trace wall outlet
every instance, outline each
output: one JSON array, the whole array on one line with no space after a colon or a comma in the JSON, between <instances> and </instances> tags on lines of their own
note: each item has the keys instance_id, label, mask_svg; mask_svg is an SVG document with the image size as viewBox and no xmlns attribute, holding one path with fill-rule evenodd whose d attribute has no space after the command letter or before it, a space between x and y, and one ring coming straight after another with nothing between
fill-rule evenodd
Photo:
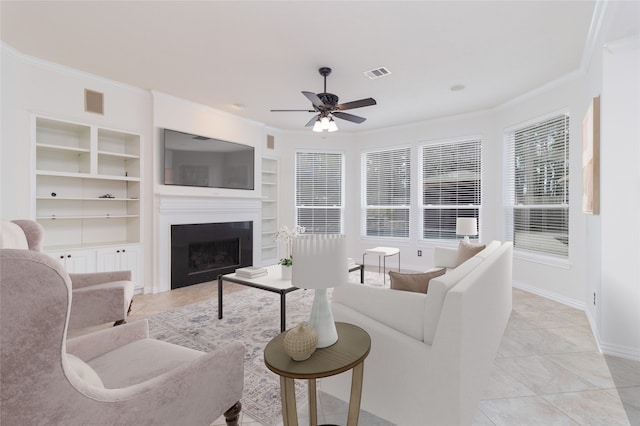
<instances>
[{"instance_id":1,"label":"wall outlet","mask_svg":"<svg viewBox=\"0 0 640 426\"><path fill-rule=\"evenodd\" d=\"M596 306L596 292L593 292L593 305Z\"/></svg>"},{"instance_id":2,"label":"wall outlet","mask_svg":"<svg viewBox=\"0 0 640 426\"><path fill-rule=\"evenodd\" d=\"M417 250L417 256L420 257L422 256L422 250Z\"/></svg>"}]
</instances>

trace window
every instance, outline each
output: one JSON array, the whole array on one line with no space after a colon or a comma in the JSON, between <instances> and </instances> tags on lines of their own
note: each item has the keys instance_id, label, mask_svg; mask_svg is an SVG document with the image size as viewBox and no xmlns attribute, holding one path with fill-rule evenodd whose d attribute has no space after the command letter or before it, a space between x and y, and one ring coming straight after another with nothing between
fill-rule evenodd
<instances>
[{"instance_id":1,"label":"window","mask_svg":"<svg viewBox=\"0 0 640 426\"><path fill-rule=\"evenodd\" d=\"M342 234L343 200L343 154L339 153L305 152L297 152L295 168L296 190L296 224L305 227L305 233L322 234Z\"/></svg>"},{"instance_id":2,"label":"window","mask_svg":"<svg viewBox=\"0 0 640 426\"><path fill-rule=\"evenodd\" d=\"M505 193L506 235L514 244L514 248L542 254L559 256L568 257L569 238L568 227L569 223L569 115L563 114L535 124L509 131L506 135L505 169L506 175Z\"/></svg>"},{"instance_id":3,"label":"window","mask_svg":"<svg viewBox=\"0 0 640 426\"><path fill-rule=\"evenodd\" d=\"M456 217L470 217L479 218L479 211L481 203L481 140L474 139L461 141L431 144L422 147L422 202L423 220L422 239L451 240L456 240Z\"/></svg>"},{"instance_id":4,"label":"window","mask_svg":"<svg viewBox=\"0 0 640 426\"><path fill-rule=\"evenodd\" d=\"M409 238L410 188L410 147L397 149L364 153L364 183L366 187L364 192L365 214L365 236Z\"/></svg>"}]
</instances>

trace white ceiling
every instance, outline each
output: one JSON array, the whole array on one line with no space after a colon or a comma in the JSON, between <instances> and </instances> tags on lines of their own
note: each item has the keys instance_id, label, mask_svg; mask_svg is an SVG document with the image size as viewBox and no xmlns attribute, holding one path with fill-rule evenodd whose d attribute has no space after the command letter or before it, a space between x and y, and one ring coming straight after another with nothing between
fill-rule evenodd
<instances>
[{"instance_id":1,"label":"white ceiling","mask_svg":"<svg viewBox=\"0 0 640 426\"><path fill-rule=\"evenodd\" d=\"M341 131L355 131L375 129L490 108L580 69L595 7L595 1L440 1L195 1L103 1L59 2L1 1L1 33L3 42L23 53L145 89L154 89L283 129L300 130L313 114L305 112L273 113L269 109L307 109L310 104L300 91L322 92L323 81L317 70L324 65L334 69L327 81L327 91L339 95L341 103L373 96L379 105L348 111L368 118L360 125L338 120ZM393 74L376 80L365 78L363 72L385 65ZM466 90L450 91L450 86L464 84Z\"/></svg>"}]
</instances>

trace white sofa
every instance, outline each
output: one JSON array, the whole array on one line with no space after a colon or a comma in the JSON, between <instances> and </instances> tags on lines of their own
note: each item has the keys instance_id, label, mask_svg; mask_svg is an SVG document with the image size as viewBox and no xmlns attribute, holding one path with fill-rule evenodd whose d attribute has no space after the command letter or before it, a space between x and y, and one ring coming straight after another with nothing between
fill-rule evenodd
<instances>
[{"instance_id":1,"label":"white sofa","mask_svg":"<svg viewBox=\"0 0 640 426\"><path fill-rule=\"evenodd\" d=\"M347 284L334 288L332 298L332 309L335 320L355 324L366 330L372 338L371 352L365 362L361 408L402 426L425 425L470 425L475 415L481 394L486 385L495 356L512 310L512 244L494 241L483 250L459 266L449 270L444 275L431 279L427 294L401 291L355 284ZM350 389L350 374L342 374L322 380L320 390L344 400L348 400ZM454 265L455 249L444 249L434 256L434 264L445 267Z\"/></svg>"}]
</instances>

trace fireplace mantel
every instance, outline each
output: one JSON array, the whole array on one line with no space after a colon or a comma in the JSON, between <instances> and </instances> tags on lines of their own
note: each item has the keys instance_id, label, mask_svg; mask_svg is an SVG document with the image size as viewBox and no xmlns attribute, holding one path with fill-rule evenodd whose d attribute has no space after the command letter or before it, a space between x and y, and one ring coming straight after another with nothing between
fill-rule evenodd
<instances>
[{"instance_id":1,"label":"fireplace mantel","mask_svg":"<svg viewBox=\"0 0 640 426\"><path fill-rule=\"evenodd\" d=\"M154 276L158 278L153 282L152 293L171 291L171 273L170 269L171 251L171 225L249 221L253 221L253 261L256 266L261 264L261 205L261 197L203 197L164 195L156 194L155 201L156 220L155 233L157 237L157 244L154 244Z\"/></svg>"}]
</instances>

